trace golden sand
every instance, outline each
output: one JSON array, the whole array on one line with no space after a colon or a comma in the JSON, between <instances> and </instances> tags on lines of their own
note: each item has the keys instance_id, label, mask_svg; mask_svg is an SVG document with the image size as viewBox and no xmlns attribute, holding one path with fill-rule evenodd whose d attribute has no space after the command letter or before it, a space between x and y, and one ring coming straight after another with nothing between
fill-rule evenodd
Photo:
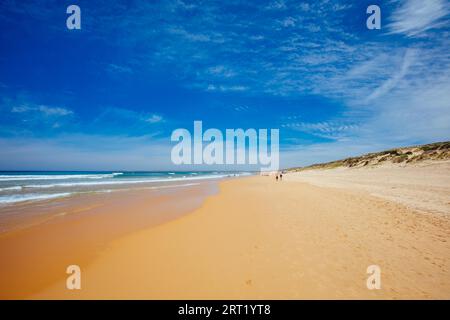
<instances>
[{"instance_id":1,"label":"golden sand","mask_svg":"<svg viewBox=\"0 0 450 320\"><path fill-rule=\"evenodd\" d=\"M282 182L277 182L271 177L253 177L220 182L220 193L208 198L199 209L173 220L132 233L112 241L94 258L78 261L82 272L82 290L66 290L64 269L59 271L62 277L50 285L41 288L25 298L91 299L95 298L146 299L318 299L359 299L450 298L450 221L448 215L430 214L412 210L400 204L359 192L315 186L287 176ZM368 265L378 265L381 269L381 290L368 290L366 285ZM48 257L36 257L37 264ZM52 268L49 272L58 272Z\"/></svg>"}]
</instances>

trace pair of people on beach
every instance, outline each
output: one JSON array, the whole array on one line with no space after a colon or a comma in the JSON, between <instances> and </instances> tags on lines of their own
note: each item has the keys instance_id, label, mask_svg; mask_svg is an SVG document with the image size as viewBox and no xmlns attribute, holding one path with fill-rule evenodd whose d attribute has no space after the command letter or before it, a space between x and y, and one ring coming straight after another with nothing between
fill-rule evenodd
<instances>
[{"instance_id":1,"label":"pair of people on beach","mask_svg":"<svg viewBox=\"0 0 450 320\"><path fill-rule=\"evenodd\" d=\"M280 180L281 182L282 180L282 178L283 176L281 172L279 175L276 175L276 181Z\"/></svg>"}]
</instances>

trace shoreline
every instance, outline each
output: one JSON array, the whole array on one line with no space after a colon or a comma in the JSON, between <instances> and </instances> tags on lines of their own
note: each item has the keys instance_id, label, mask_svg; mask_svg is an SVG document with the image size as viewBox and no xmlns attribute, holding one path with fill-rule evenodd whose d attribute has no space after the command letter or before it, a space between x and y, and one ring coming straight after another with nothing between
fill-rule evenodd
<instances>
[{"instance_id":1,"label":"shoreline","mask_svg":"<svg viewBox=\"0 0 450 320\"><path fill-rule=\"evenodd\" d=\"M127 201L135 195L144 194L151 196L162 194L167 194L176 193L180 191L187 190L193 186L195 190L201 185L208 185L212 186L211 193L217 192L215 184L220 180L213 181L204 181L180 184L170 184L154 186L150 184L146 186L140 187L102 191L95 191L79 192L67 197L37 201L27 201L19 203L4 205L0 207L0 237L5 234L21 230L44 223L52 219L92 209L116 201L115 199L123 200Z\"/></svg>"}]
</instances>

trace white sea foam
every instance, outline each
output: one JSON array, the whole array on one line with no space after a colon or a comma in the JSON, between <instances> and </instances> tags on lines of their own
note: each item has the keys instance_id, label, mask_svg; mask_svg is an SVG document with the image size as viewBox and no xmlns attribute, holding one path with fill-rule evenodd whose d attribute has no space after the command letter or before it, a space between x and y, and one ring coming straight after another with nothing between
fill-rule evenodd
<instances>
[{"instance_id":1,"label":"white sea foam","mask_svg":"<svg viewBox=\"0 0 450 320\"><path fill-rule=\"evenodd\" d=\"M28 201L38 201L59 198L81 193L102 192L108 193L113 191L138 189L157 189L181 187L186 187L198 184L196 181L219 179L236 176L247 175L248 173L229 174L227 173L188 175L179 176L171 175L164 177L144 177L113 179L112 177L123 173L113 173L111 174L96 174L62 175L58 176L50 175L0 175L0 179L5 177L12 178L20 178L24 180L42 180L41 184L38 182L34 184L17 185L9 186L1 186L0 191L8 193L0 196L0 205L5 204L11 204ZM51 188L60 188L65 190L57 193L48 193L46 190ZM79 178L87 178L86 180L76 181L64 181L60 179L73 179L74 177ZM81 191L80 189L76 190L70 188L97 187L93 190L88 189ZM108 177L111 179L107 179L92 181L88 180L93 177L95 179ZM120 189L111 187L115 185L125 185ZM157 183L164 183L170 182L170 184L164 185L158 185ZM150 187L145 186L145 184L157 184ZM137 184L143 184L143 187L133 186ZM179 184L174 184L174 182L186 182ZM57 179L62 181L49 181ZM49 182L43 182L48 178ZM18 184L24 184L23 182Z\"/></svg>"},{"instance_id":2,"label":"white sea foam","mask_svg":"<svg viewBox=\"0 0 450 320\"><path fill-rule=\"evenodd\" d=\"M110 180L106 181L86 182L59 183L38 185L27 185L23 188L43 188L66 187L89 186L110 185L133 184L151 183L164 182L182 181L195 180L201 180L218 179L228 177L228 175L214 175L210 176L185 177L181 178L161 179L130 180Z\"/></svg>"},{"instance_id":3,"label":"white sea foam","mask_svg":"<svg viewBox=\"0 0 450 320\"><path fill-rule=\"evenodd\" d=\"M79 179L98 179L111 178L124 173L114 173L110 174L85 174L63 175L0 175L0 181L14 181L35 180L56 180Z\"/></svg>"},{"instance_id":4,"label":"white sea foam","mask_svg":"<svg viewBox=\"0 0 450 320\"><path fill-rule=\"evenodd\" d=\"M21 190L23 188L20 186L15 186L11 187L8 187L0 188L0 192L3 191Z\"/></svg>"},{"instance_id":5,"label":"white sea foam","mask_svg":"<svg viewBox=\"0 0 450 320\"><path fill-rule=\"evenodd\" d=\"M18 195L0 196L0 204L11 204L19 202L30 201L39 201L52 199L64 197L71 195L71 193L67 193L45 194L24 194Z\"/></svg>"}]
</instances>

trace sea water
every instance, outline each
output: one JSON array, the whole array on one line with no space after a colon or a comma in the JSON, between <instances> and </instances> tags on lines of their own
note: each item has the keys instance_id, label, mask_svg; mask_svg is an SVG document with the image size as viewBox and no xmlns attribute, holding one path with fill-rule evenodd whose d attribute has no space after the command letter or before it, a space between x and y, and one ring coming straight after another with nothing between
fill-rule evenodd
<instances>
[{"instance_id":1,"label":"sea water","mask_svg":"<svg viewBox=\"0 0 450 320\"><path fill-rule=\"evenodd\" d=\"M76 194L85 193L108 192L146 187L158 188L182 186L188 186L205 180L222 179L227 177L248 175L251 173L243 172L232 173L226 172L131 172L127 171L119 172L107 172L99 171L95 172L63 171L36 171L38 172L24 171L17 172L9 171L0 171L0 206L4 206L33 201L39 201L69 197Z\"/></svg>"}]
</instances>

